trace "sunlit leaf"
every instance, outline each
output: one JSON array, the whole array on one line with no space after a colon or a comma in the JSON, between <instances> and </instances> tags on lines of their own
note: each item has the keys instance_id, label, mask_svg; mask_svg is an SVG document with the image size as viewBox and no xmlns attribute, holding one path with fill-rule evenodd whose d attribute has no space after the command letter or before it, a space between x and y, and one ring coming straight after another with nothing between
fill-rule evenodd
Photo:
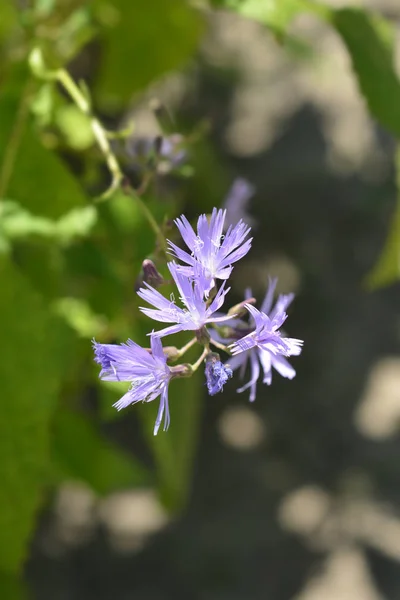
<instances>
[{"instance_id":1,"label":"sunlit leaf","mask_svg":"<svg viewBox=\"0 0 400 600\"><path fill-rule=\"evenodd\" d=\"M98 18L104 21L104 57L99 80L99 88L104 98L119 103L129 98L133 93L145 88L148 84L167 72L180 67L190 58L197 46L201 29L201 15L185 0L175 0L169 3L162 0L154 0L150 2L133 2L129 0L116 0L109 5L98 0ZM129 60L129 70L120 68Z\"/></svg>"},{"instance_id":2,"label":"sunlit leaf","mask_svg":"<svg viewBox=\"0 0 400 600\"><path fill-rule=\"evenodd\" d=\"M84 300L71 297L64 297L59 299L55 302L54 309L55 313L64 319L68 324L79 336L91 339L95 336L101 336L106 329L107 325L106 319L93 313L88 304Z\"/></svg>"},{"instance_id":3,"label":"sunlit leaf","mask_svg":"<svg viewBox=\"0 0 400 600\"><path fill-rule=\"evenodd\" d=\"M400 135L400 82L396 74L394 66L394 26L382 18L370 14L364 10L347 8L331 12L331 21L341 37L346 46L351 58L355 75L370 112L384 127L396 134Z\"/></svg>"}]
</instances>

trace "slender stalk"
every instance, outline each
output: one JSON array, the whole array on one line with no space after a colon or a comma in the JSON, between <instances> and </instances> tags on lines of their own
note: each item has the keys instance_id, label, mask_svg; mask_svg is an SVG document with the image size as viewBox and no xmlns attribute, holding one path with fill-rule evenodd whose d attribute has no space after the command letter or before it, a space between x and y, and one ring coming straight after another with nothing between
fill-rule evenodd
<instances>
[{"instance_id":1,"label":"slender stalk","mask_svg":"<svg viewBox=\"0 0 400 600\"><path fill-rule=\"evenodd\" d=\"M193 345L197 343L197 341L196 337L194 337L186 344L181 348L180 348L178 352L177 359L181 358Z\"/></svg>"},{"instance_id":2,"label":"slender stalk","mask_svg":"<svg viewBox=\"0 0 400 600\"><path fill-rule=\"evenodd\" d=\"M211 338L210 340L210 344L214 345L216 347L221 350L222 350L227 353L230 354L230 352L227 346L221 343L216 341Z\"/></svg>"},{"instance_id":3,"label":"slender stalk","mask_svg":"<svg viewBox=\"0 0 400 600\"><path fill-rule=\"evenodd\" d=\"M107 165L112 177L112 181L110 186L102 196L103 199L110 197L113 193L116 190L121 186L124 176L117 159L111 148L107 134L101 123L92 113L90 102L85 96L65 69L61 69L56 72L56 78L68 93L76 105L89 119L91 128L97 143L106 161Z\"/></svg>"},{"instance_id":4,"label":"slender stalk","mask_svg":"<svg viewBox=\"0 0 400 600\"><path fill-rule=\"evenodd\" d=\"M201 355L197 361L193 364L191 365L193 373L194 372L201 366L201 365L209 352L209 348L207 347L205 347Z\"/></svg>"}]
</instances>

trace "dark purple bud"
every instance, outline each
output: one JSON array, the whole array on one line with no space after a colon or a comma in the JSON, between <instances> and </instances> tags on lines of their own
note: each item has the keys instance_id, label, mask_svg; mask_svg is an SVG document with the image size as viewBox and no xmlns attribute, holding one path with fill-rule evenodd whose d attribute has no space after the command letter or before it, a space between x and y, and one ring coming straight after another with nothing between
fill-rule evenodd
<instances>
[{"instance_id":1,"label":"dark purple bud","mask_svg":"<svg viewBox=\"0 0 400 600\"><path fill-rule=\"evenodd\" d=\"M145 259L142 264L142 271L135 284L135 291L137 292L142 287L144 282L147 283L153 287L156 288L164 283L164 279L157 269L154 263L149 259Z\"/></svg>"},{"instance_id":2,"label":"dark purple bud","mask_svg":"<svg viewBox=\"0 0 400 600\"><path fill-rule=\"evenodd\" d=\"M157 287L161 285L164 281L164 279L157 269L154 263L149 259L145 259L142 264L143 282L147 283L153 287Z\"/></svg>"}]
</instances>

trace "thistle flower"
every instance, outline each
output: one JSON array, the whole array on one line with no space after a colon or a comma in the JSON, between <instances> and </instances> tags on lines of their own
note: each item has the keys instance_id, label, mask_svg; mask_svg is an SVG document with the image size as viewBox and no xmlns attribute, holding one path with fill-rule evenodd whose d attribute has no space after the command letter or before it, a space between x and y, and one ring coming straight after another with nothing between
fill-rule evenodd
<instances>
[{"instance_id":1,"label":"thistle flower","mask_svg":"<svg viewBox=\"0 0 400 600\"><path fill-rule=\"evenodd\" d=\"M279 330L287 317L286 310L294 298L294 294L280 295L272 307L274 293L277 281L275 278L270 283L260 311L248 303L246 307L252 318L252 330L243 337L235 342L230 346L233 356L229 361L229 365L232 370L240 369L240 377L243 378L248 361L250 363L251 377L249 382L236 391L243 392L250 387L250 401L254 401L256 396L256 383L260 376L260 363L264 373L263 382L270 386L272 379L272 367L284 377L291 379L297 374L285 357L300 355L304 341L296 339L283 337ZM250 289L246 295L251 296Z\"/></svg>"},{"instance_id":2,"label":"thistle flower","mask_svg":"<svg viewBox=\"0 0 400 600\"><path fill-rule=\"evenodd\" d=\"M226 210L218 210L214 207L209 224L205 214L201 215L198 220L196 234L186 217L182 214L175 222L191 254L179 248L172 241L168 241L172 254L188 266L178 268L187 275L193 274L197 262L202 266L207 284L205 291L207 295L215 283L215 279L227 280L232 272L233 264L246 255L250 248L252 239L245 240L251 229L241 221L234 227L230 226L223 237L223 233Z\"/></svg>"},{"instance_id":3,"label":"thistle flower","mask_svg":"<svg viewBox=\"0 0 400 600\"><path fill-rule=\"evenodd\" d=\"M223 365L218 354L212 352L206 360L205 373L209 395L214 395L217 393L222 391L225 384L233 375L232 369L227 365Z\"/></svg>"},{"instance_id":4,"label":"thistle flower","mask_svg":"<svg viewBox=\"0 0 400 600\"><path fill-rule=\"evenodd\" d=\"M181 300L185 308L177 306L174 299L167 299L150 285L145 283L146 287L139 290L137 295L156 308L139 307L144 314L157 321L176 324L152 334L159 337L187 330L198 331L205 325L209 323L226 321L232 317L225 316L217 316L213 314L220 309L230 288L224 289L225 281L208 307L204 297L206 282L201 271L196 267L195 272L198 277L189 277L179 269L179 266L172 262L167 265L178 288Z\"/></svg>"},{"instance_id":5,"label":"thistle flower","mask_svg":"<svg viewBox=\"0 0 400 600\"><path fill-rule=\"evenodd\" d=\"M160 339L151 335L151 353L146 350L131 340L128 340L126 344L101 344L93 340L93 346L95 354L95 360L102 368L99 377L105 381L131 381L131 386L128 392L114 405L117 411L140 401L149 402L161 395L159 408L154 428L154 436L158 430L164 415L164 431L168 429L170 422L170 418L168 402L168 386L171 379L174 375L174 368L168 367Z\"/></svg>"}]
</instances>

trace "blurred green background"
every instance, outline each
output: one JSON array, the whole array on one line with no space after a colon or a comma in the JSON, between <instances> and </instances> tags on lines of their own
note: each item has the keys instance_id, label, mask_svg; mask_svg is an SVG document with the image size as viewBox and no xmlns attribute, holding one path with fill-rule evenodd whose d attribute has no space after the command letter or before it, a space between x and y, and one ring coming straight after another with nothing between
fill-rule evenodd
<instances>
[{"instance_id":1,"label":"blurred green background","mask_svg":"<svg viewBox=\"0 0 400 600\"><path fill-rule=\"evenodd\" d=\"M210 600L397 600L400 596L400 310L399 305L400 243L399 183L400 87L397 25L400 18L399 0L340 1L276 0L165 1L113 0L0 0L0 542L0 599L81 600L177 599ZM234 268L230 304L240 301L249 284L260 301L269 275L279 276L279 291L297 293L288 322L289 334L305 340L304 352L296 361L297 378L291 382L275 377L271 388L260 385L255 405L237 393L235 378L219 396L207 397L203 375L171 384L171 430L152 436L157 402L116 412L112 405L128 387L99 381L90 340L119 343L130 337L143 345L151 325L140 315L135 290L145 257L166 269L161 238L176 236L171 220L183 212L191 219L222 205L235 178L244 176L256 189L247 209L254 222L254 249ZM160 153L161 140L179 140L173 152Z\"/></svg>"}]
</instances>

